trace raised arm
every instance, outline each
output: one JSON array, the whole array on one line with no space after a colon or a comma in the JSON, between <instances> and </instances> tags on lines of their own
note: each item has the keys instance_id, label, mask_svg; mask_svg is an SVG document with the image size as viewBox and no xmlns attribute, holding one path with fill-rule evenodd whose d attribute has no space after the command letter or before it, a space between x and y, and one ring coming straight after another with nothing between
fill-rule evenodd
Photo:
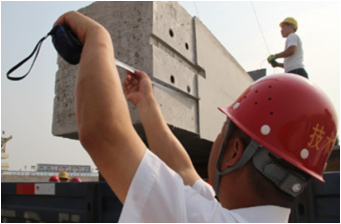
<instances>
[{"instance_id":1,"label":"raised arm","mask_svg":"<svg viewBox=\"0 0 341 224\"><path fill-rule=\"evenodd\" d=\"M293 45L289 47L284 51L280 53L276 54L275 53L276 58L285 58L290 56L294 54L296 50L296 46Z\"/></svg>"},{"instance_id":2,"label":"raised arm","mask_svg":"<svg viewBox=\"0 0 341 224\"><path fill-rule=\"evenodd\" d=\"M176 137L173 134L167 125L163 117L156 100L153 94L150 79L144 72L136 71L134 75L127 71L127 77L124 83L124 87L128 100L134 104L137 108L146 134L150 150L153 152L171 168L181 176L184 182L184 184L192 186L200 177L197 173L188 154Z\"/></svg>"},{"instance_id":3,"label":"raised arm","mask_svg":"<svg viewBox=\"0 0 341 224\"><path fill-rule=\"evenodd\" d=\"M130 184L146 149L144 144L135 131L132 125L126 100L123 93L117 70L114 64L114 51L111 38L106 29L96 22L85 16L77 12L70 12L63 15L57 20L55 24L65 24L70 27L84 45L80 62L78 74L76 82L76 110L77 124L80 142L87 151L110 186L122 203L124 203Z\"/></svg>"}]
</instances>

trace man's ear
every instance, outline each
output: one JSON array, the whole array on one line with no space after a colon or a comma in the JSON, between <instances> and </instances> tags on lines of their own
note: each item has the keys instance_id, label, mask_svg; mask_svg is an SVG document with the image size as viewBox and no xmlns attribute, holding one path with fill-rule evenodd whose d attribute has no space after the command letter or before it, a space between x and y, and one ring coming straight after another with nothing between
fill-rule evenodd
<instances>
[{"instance_id":1,"label":"man's ear","mask_svg":"<svg viewBox=\"0 0 341 224\"><path fill-rule=\"evenodd\" d=\"M221 165L221 170L225 170L230 167L234 166L239 161L242 156L244 152L245 148L243 141L239 138L238 138L231 140L227 146L225 153L224 158Z\"/></svg>"}]
</instances>

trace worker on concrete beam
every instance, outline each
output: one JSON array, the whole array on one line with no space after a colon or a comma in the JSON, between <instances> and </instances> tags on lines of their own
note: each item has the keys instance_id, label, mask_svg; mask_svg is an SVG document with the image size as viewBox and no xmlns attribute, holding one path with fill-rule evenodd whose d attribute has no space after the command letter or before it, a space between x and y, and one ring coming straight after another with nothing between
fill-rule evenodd
<instances>
[{"instance_id":1,"label":"worker on concrete beam","mask_svg":"<svg viewBox=\"0 0 341 224\"><path fill-rule=\"evenodd\" d=\"M147 149L135 130L132 124L126 99L122 90L121 81L114 60L114 50L109 32L101 25L89 18L77 12L70 12L61 16L54 24L64 24L70 27L84 46L79 66L75 92L77 125L81 143L87 151L110 186L124 206L120 218L120 222L287 222L291 206L295 198L302 193L310 176L323 181L322 173L335 140L336 128L336 112L327 96L315 85L305 78L289 74L274 75L265 77L252 84L230 107L220 109L227 117L219 134L212 148L208 167L210 183L214 183L215 192L197 174L187 153L169 129L163 118L152 91L151 81L145 73L139 71L128 75L124 83L124 89L129 100L137 107L147 136L151 151Z\"/></svg>"},{"instance_id":2,"label":"worker on concrete beam","mask_svg":"<svg viewBox=\"0 0 341 224\"><path fill-rule=\"evenodd\" d=\"M303 53L302 42L300 38L296 33L298 27L298 23L293 17L289 17L285 19L280 23L282 38L286 38L285 49L282 53L274 54L270 55L267 59L270 64L274 67L279 67L284 68L286 73L291 73L300 75L304 77L308 78L308 74L304 68L303 61ZM278 58L284 58L284 63L279 63L275 60Z\"/></svg>"}]
</instances>

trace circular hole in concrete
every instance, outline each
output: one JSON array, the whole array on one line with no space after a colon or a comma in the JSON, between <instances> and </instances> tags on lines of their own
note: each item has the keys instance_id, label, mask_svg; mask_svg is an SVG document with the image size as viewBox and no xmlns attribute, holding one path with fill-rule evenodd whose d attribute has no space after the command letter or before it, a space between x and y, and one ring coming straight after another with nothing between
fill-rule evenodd
<instances>
[{"instance_id":1,"label":"circular hole in concrete","mask_svg":"<svg viewBox=\"0 0 341 224\"><path fill-rule=\"evenodd\" d=\"M169 30L169 34L172 38L174 35L174 33L172 29Z\"/></svg>"},{"instance_id":2,"label":"circular hole in concrete","mask_svg":"<svg viewBox=\"0 0 341 224\"><path fill-rule=\"evenodd\" d=\"M187 90L189 94L191 90L190 86L187 86Z\"/></svg>"},{"instance_id":3,"label":"circular hole in concrete","mask_svg":"<svg viewBox=\"0 0 341 224\"><path fill-rule=\"evenodd\" d=\"M172 74L170 77L170 81L174 84L175 80L174 76Z\"/></svg>"},{"instance_id":4,"label":"circular hole in concrete","mask_svg":"<svg viewBox=\"0 0 341 224\"><path fill-rule=\"evenodd\" d=\"M189 47L188 43L185 43L185 46L188 51Z\"/></svg>"}]
</instances>

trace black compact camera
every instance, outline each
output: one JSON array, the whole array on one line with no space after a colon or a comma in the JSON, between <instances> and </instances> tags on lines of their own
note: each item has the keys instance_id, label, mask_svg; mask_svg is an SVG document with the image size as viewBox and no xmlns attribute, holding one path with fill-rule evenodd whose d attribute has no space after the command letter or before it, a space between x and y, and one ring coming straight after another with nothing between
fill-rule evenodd
<instances>
[{"instance_id":1,"label":"black compact camera","mask_svg":"<svg viewBox=\"0 0 341 224\"><path fill-rule=\"evenodd\" d=\"M75 65L79 63L83 46L82 45L78 39L75 34L74 35L69 27L58 24L50 31L50 36L51 34L53 44L55 48L61 57L66 61L71 64Z\"/></svg>"}]
</instances>

